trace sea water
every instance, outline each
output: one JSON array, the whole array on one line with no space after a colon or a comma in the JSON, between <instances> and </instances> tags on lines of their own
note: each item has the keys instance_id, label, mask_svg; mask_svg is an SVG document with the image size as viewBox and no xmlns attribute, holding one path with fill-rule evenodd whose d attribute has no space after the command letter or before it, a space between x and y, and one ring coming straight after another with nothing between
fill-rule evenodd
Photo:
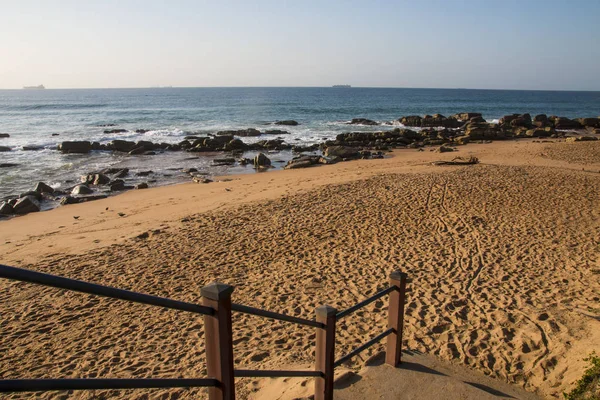
<instances>
[{"instance_id":1,"label":"sea water","mask_svg":"<svg viewBox=\"0 0 600 400\"><path fill-rule=\"evenodd\" d=\"M166 152L151 156L137 156L108 152L92 152L86 155L62 154L54 149L62 141L85 140L106 143L114 139L177 143L188 135L213 134L221 130L250 128L287 130L291 133L282 137L289 144L311 144L335 137L338 133L350 131L373 131L391 129L400 125L398 119L403 116L441 113L447 116L460 112L479 112L490 122L512 113L546 114L570 117L596 117L600 115L600 92L538 91L382 88L150 88L146 89L0 90L0 133L10 133L10 138L0 139L0 146L8 146L13 150L0 153L0 163L17 163L18 167L0 168L0 198L31 190L37 181L43 181L57 188L64 187L77 181L82 174L110 167L128 167L134 172L152 170L151 181L155 185L189 181L190 177L180 171L185 168L196 168L210 175L247 172L254 173L253 167L227 166L212 167L212 161L218 154ZM289 151L269 154L276 167L280 168L293 156ZM387 124L380 126L358 126L346 124L350 119L361 117ZM298 121L299 126L272 126L273 121L290 119ZM103 131L112 129L127 129L124 133L108 134ZM38 146L40 150L24 151L22 146ZM248 143L271 137L241 139ZM144 133L135 133L140 129L149 130Z\"/></svg>"}]
</instances>

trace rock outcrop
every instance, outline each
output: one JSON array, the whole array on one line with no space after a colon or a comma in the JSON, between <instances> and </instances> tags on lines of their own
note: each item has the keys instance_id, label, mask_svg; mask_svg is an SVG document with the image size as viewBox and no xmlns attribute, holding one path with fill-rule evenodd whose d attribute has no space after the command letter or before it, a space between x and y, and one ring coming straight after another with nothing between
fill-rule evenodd
<instances>
[{"instance_id":1,"label":"rock outcrop","mask_svg":"<svg viewBox=\"0 0 600 400\"><path fill-rule=\"evenodd\" d=\"M63 153L68 154L76 153L77 154L82 154L89 153L92 148L90 141L65 141L59 144L57 149Z\"/></svg>"}]
</instances>

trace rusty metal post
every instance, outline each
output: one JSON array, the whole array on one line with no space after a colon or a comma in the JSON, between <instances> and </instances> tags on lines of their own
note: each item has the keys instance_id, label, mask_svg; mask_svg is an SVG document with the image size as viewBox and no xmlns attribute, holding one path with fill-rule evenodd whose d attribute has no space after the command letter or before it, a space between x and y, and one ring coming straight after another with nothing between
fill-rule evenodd
<instances>
[{"instance_id":1,"label":"rusty metal post","mask_svg":"<svg viewBox=\"0 0 600 400\"><path fill-rule=\"evenodd\" d=\"M209 377L219 380L219 386L209 388L209 400L235 400L235 394L232 331L231 304L231 295L234 288L228 285L219 283L212 283L200 289L203 300L203 305L213 308L216 312L212 315L204 315L207 371Z\"/></svg>"},{"instance_id":2,"label":"rusty metal post","mask_svg":"<svg viewBox=\"0 0 600 400\"><path fill-rule=\"evenodd\" d=\"M326 326L322 328L317 328L316 337L316 371L320 372L321 376L315 378L315 393L314 400L333 400L333 394L334 371L335 353L335 340L336 318L337 310L330 306L324 305L316 308L316 320Z\"/></svg>"},{"instance_id":3,"label":"rusty metal post","mask_svg":"<svg viewBox=\"0 0 600 400\"><path fill-rule=\"evenodd\" d=\"M388 336L386 352L386 363L395 367L399 366L401 362L402 341L403 333L404 310L407 274L400 271L395 271L390 274L390 286L395 286L397 290L392 291L389 296L388 323L388 328L392 328L393 332Z\"/></svg>"}]
</instances>

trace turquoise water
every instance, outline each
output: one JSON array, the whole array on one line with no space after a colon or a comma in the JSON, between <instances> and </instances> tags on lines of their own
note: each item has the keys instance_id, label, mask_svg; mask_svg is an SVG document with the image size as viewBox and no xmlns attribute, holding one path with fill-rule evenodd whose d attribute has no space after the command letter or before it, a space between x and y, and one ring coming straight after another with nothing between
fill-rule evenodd
<instances>
[{"instance_id":1,"label":"turquoise water","mask_svg":"<svg viewBox=\"0 0 600 400\"><path fill-rule=\"evenodd\" d=\"M42 180L58 187L86 172L116 165L153 171L156 184L171 183L190 179L174 172L175 168L195 167L213 174L245 172L246 168L210 167L211 154L190 161L187 153L166 153L155 156L135 157L99 152L88 155L63 155L53 150L59 142L67 140L87 140L105 142L115 139L178 143L188 134L214 133L220 130L248 128L266 129L273 121L292 118L301 124L295 127L284 127L292 134L284 138L290 143L316 143L344 131L392 129L401 116L441 113L448 116L460 112L480 112L489 121L496 120L506 114L528 112L534 115L540 113L570 117L600 116L600 92L532 91L446 89L328 88L159 88L154 89L24 90L0 90L0 133L8 133L12 137L0 140L0 145L12 147L12 152L0 153L1 163L19 163L19 168L0 168L0 198L29 189L35 181ZM345 123L358 116L390 124L376 127L349 126ZM104 134L104 129L128 129L124 134ZM23 145L43 147L38 151L22 151ZM274 159L287 160L292 154L274 154ZM150 130L142 135L134 132L138 129ZM243 138L247 143L259 139ZM117 125L109 128L99 126L107 124Z\"/></svg>"}]
</instances>

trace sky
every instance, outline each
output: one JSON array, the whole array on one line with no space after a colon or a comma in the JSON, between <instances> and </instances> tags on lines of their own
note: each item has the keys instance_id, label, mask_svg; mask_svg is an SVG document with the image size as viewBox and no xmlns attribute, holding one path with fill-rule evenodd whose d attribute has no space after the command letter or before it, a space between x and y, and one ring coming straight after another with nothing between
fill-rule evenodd
<instances>
[{"instance_id":1,"label":"sky","mask_svg":"<svg viewBox=\"0 0 600 400\"><path fill-rule=\"evenodd\" d=\"M556 90L600 90L600 0L542 1L529 0L431 1L322 1L303 0L289 1L117 0L0 0L0 88L20 88L25 85L43 84L49 88L92 88L172 86L180 87L231 86L328 86L339 84L366 87L470 88Z\"/></svg>"}]
</instances>

